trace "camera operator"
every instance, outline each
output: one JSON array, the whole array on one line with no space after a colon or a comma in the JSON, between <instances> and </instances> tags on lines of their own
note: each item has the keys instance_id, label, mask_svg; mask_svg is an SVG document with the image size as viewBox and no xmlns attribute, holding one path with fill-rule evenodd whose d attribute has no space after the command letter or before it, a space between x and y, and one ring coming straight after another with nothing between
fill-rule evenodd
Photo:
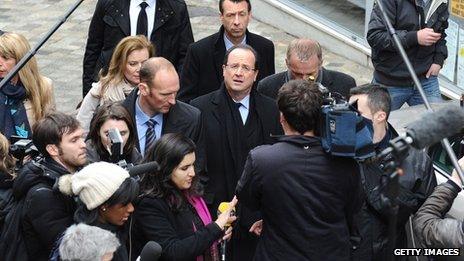
<instances>
[{"instance_id":1,"label":"camera operator","mask_svg":"<svg viewBox=\"0 0 464 261\"><path fill-rule=\"evenodd\" d=\"M359 208L361 202L359 173L357 164L353 159L330 156L323 150L320 139L316 136L322 105L322 95L316 84L303 80L291 80L279 90L277 101L280 112L280 119L285 135L278 137L278 142L273 145L266 145L255 148L249 154L242 177L237 187L238 200L250 208L260 210L263 216L262 230L254 260L350 260L350 227L353 215ZM258 234L261 229L259 227L253 231Z\"/></svg>"},{"instance_id":2,"label":"camera operator","mask_svg":"<svg viewBox=\"0 0 464 261\"><path fill-rule=\"evenodd\" d=\"M16 200L25 199L21 218L22 230L22 235L24 239L29 259L40 260L47 260L54 243L57 239L73 222L73 215L76 207L72 197L61 194L54 186L60 176L75 172L86 163L86 147L83 137L83 130L75 118L63 113L56 112L45 116L33 126L33 142L44 158L31 160L23 167L14 182L13 187L14 196Z\"/></svg>"},{"instance_id":3,"label":"camera operator","mask_svg":"<svg viewBox=\"0 0 464 261\"><path fill-rule=\"evenodd\" d=\"M462 189L462 183L455 169L450 180L437 186L433 192L417 212L413 220L414 231L423 245L425 247L464 248L464 225L463 221L444 217L451 207L454 200ZM459 160L459 165L464 169L464 157Z\"/></svg>"},{"instance_id":4,"label":"camera operator","mask_svg":"<svg viewBox=\"0 0 464 261\"><path fill-rule=\"evenodd\" d=\"M381 197L380 181L384 173L382 169L383 162L370 159L360 163L361 171L361 178L366 199L360 212L355 219L361 241L354 253L354 260L383 260L390 257L392 253L388 253L388 236L389 208L382 204ZM399 179L399 194L397 201L399 206L395 241L397 248L407 248L407 240L405 226L410 215L416 211L437 184L433 173L432 162L425 152L421 150L411 149L401 166L404 174ZM357 107L372 133L372 138L376 152L379 153L389 146L389 141L395 138L399 135L388 122L391 106L391 100L387 88L376 84L366 84L351 89L350 103L357 102Z\"/></svg>"}]
</instances>

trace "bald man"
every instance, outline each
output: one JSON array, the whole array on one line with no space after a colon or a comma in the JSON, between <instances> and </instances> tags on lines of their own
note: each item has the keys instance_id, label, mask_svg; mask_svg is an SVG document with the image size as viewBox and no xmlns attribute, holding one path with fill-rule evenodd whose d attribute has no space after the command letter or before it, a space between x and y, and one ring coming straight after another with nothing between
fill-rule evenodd
<instances>
[{"instance_id":1,"label":"bald man","mask_svg":"<svg viewBox=\"0 0 464 261\"><path fill-rule=\"evenodd\" d=\"M287 49L286 59L286 63L288 70L283 72L268 76L260 81L257 86L257 91L273 99L277 99L277 94L282 85L290 80L301 79L313 81L320 83L327 88L331 92L338 93L348 99L350 89L356 86L355 80L349 75L336 71L325 69L322 65L323 61L322 52L322 48L318 42L310 39L294 39L289 45Z\"/></svg>"},{"instance_id":2,"label":"bald man","mask_svg":"<svg viewBox=\"0 0 464 261\"><path fill-rule=\"evenodd\" d=\"M142 64L140 71L140 82L137 88L132 91L123 103L133 118L136 128L137 146L143 155L150 149L156 140L166 133L182 133L194 141L197 146L197 171L203 172L205 159L204 154L204 142L200 111L192 106L177 100L176 96L179 89L179 78L174 66L166 58L159 57L149 59Z\"/></svg>"}]
</instances>

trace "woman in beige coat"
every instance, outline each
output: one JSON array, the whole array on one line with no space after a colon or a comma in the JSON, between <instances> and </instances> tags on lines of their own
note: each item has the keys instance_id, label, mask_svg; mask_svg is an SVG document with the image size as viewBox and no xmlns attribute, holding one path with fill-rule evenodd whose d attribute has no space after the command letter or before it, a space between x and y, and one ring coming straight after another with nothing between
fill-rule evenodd
<instances>
[{"instance_id":1,"label":"woman in beige coat","mask_svg":"<svg viewBox=\"0 0 464 261\"><path fill-rule=\"evenodd\" d=\"M111 59L108 71L105 76L100 73L100 81L93 84L91 89L85 97L79 110L77 117L87 134L88 133L91 120L97 107L107 102L121 101L140 83L139 72L142 63L146 60L154 55L154 46L149 42L145 36L129 36L122 39L116 47Z\"/></svg>"}]
</instances>

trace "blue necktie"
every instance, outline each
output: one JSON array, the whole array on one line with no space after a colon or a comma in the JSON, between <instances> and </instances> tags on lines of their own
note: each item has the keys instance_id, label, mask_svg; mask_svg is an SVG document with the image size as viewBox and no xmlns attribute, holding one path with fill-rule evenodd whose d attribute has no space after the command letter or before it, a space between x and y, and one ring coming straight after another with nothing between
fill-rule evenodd
<instances>
[{"instance_id":1,"label":"blue necktie","mask_svg":"<svg viewBox=\"0 0 464 261\"><path fill-rule=\"evenodd\" d=\"M145 137L146 138L145 143L145 155L148 151L148 150L153 144L156 138L155 127L155 125L158 123L153 119L151 119L147 121L146 124L148 126Z\"/></svg>"}]
</instances>

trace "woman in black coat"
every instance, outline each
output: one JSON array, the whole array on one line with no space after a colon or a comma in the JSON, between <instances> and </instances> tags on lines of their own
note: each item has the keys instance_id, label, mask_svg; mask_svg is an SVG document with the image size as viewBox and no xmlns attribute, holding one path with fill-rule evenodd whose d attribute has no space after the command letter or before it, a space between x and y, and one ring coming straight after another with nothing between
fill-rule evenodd
<instances>
[{"instance_id":1,"label":"woman in black coat","mask_svg":"<svg viewBox=\"0 0 464 261\"><path fill-rule=\"evenodd\" d=\"M136 147L136 137L134 124L130 115L120 102L110 102L99 107L96 112L90 124L90 130L86 141L87 149L87 157L89 162L95 162L102 161L118 163L114 161L124 160L128 163L132 163L135 164L141 161L141 156ZM109 138L109 129L117 129L119 132L123 141L122 147L123 147L122 155L118 157L112 157L111 152L111 142Z\"/></svg>"},{"instance_id":2,"label":"woman in black coat","mask_svg":"<svg viewBox=\"0 0 464 261\"><path fill-rule=\"evenodd\" d=\"M230 212L237 202L235 198L230 204L229 208L218 216L217 220L213 221L204 200L201 196L198 179L195 175L194 167L195 157L195 145L190 139L180 134L166 134L157 141L146 157L145 161L157 161L161 169L155 173L148 173L141 179L141 198L134 216L134 233L132 237L134 241L134 253L133 258L137 256L148 241L155 241L161 245L163 250L160 260L219 260L217 244L220 240L228 240L231 235L231 227L224 234L225 226L235 220L234 216L230 217Z\"/></svg>"}]
</instances>

